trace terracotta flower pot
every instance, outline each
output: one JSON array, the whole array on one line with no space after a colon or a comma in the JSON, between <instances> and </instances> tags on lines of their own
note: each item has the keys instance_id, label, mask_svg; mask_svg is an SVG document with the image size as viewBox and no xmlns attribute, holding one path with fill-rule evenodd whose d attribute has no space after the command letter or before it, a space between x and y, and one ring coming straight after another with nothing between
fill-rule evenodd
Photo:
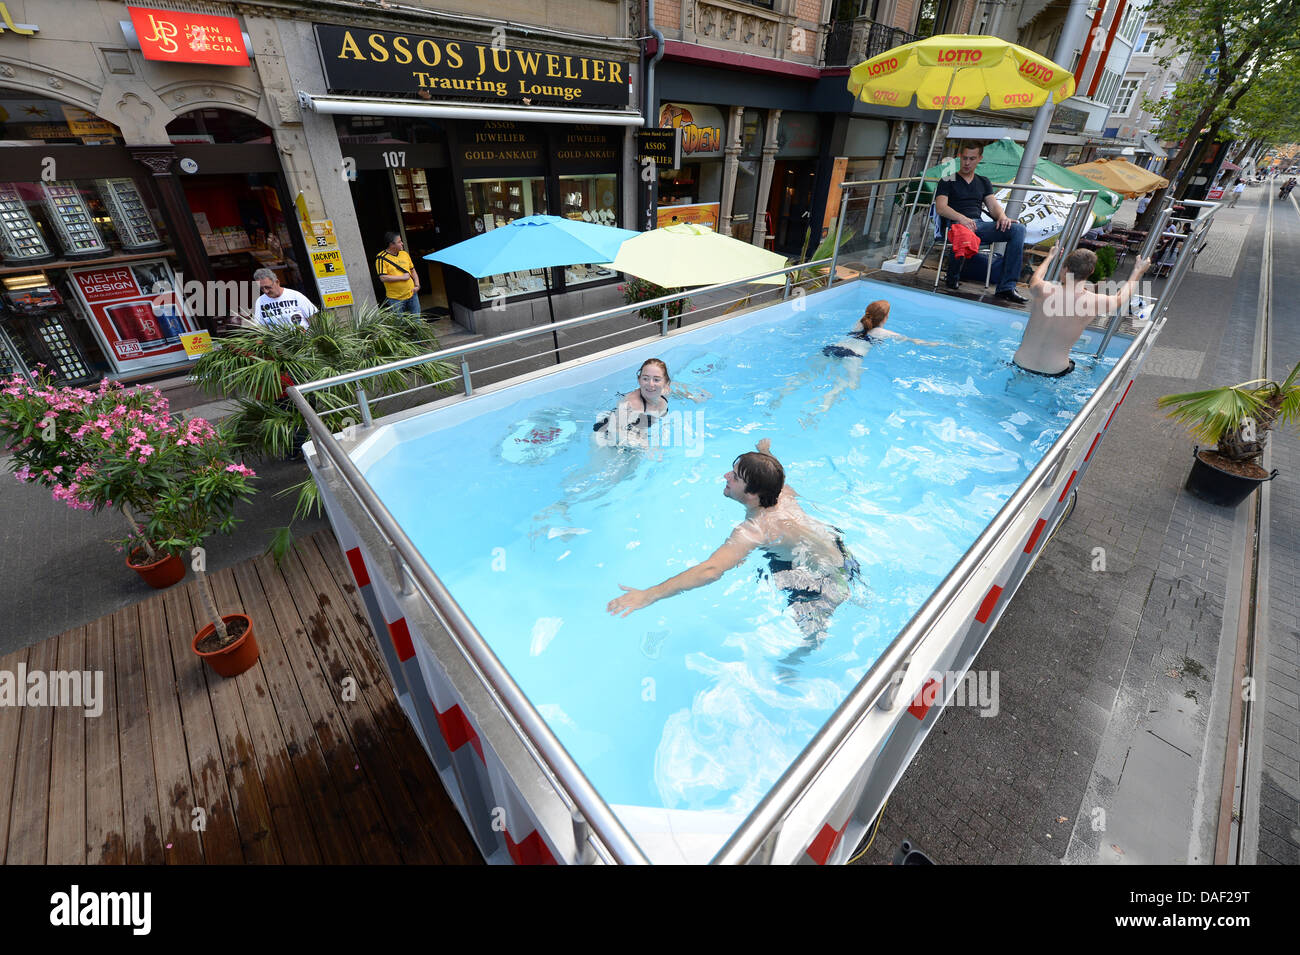
<instances>
[{"instance_id":1,"label":"terracotta flower pot","mask_svg":"<svg viewBox=\"0 0 1300 955\"><path fill-rule=\"evenodd\" d=\"M192 641L192 650L200 657L221 677L233 677L252 667L259 657L259 650L255 637L251 619L243 614L222 615L222 620L227 626L237 621L243 621L247 628L241 636L228 646L213 652L205 652L198 649L198 643L215 632L214 624L209 624L197 633Z\"/></svg>"},{"instance_id":2,"label":"terracotta flower pot","mask_svg":"<svg viewBox=\"0 0 1300 955\"><path fill-rule=\"evenodd\" d=\"M183 579L186 573L186 565L179 556L172 554L149 563L135 563L132 559L138 556L147 560L142 551L137 550L131 552L126 559L126 565L138 573L148 585L156 589L163 589L169 587Z\"/></svg>"}]
</instances>

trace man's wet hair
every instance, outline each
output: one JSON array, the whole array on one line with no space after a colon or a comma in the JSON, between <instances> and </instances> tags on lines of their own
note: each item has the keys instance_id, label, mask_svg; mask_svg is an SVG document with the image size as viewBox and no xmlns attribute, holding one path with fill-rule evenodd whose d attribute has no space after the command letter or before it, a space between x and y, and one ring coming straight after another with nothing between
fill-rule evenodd
<instances>
[{"instance_id":1,"label":"man's wet hair","mask_svg":"<svg viewBox=\"0 0 1300 955\"><path fill-rule=\"evenodd\" d=\"M737 477L744 481L746 493L758 494L761 507L771 507L775 505L785 483L785 477L783 467L777 459L770 454L754 451L740 455L733 463L733 469Z\"/></svg>"},{"instance_id":2,"label":"man's wet hair","mask_svg":"<svg viewBox=\"0 0 1300 955\"><path fill-rule=\"evenodd\" d=\"M1097 267L1097 254L1089 249L1077 249L1066 257L1062 267L1077 280L1088 280Z\"/></svg>"}]
</instances>

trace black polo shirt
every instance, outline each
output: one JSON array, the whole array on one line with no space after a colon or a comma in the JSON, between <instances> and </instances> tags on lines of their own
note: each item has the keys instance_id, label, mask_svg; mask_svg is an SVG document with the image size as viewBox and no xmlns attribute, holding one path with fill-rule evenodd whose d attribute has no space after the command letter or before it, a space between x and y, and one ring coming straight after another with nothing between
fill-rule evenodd
<instances>
[{"instance_id":1,"label":"black polo shirt","mask_svg":"<svg viewBox=\"0 0 1300 955\"><path fill-rule=\"evenodd\" d=\"M984 208L983 201L985 197L994 193L991 181L986 177L977 173L968 184L959 174L955 174L951 180L942 180L938 183L936 196L946 196L950 208L964 216L978 221ZM952 221L941 217L945 227Z\"/></svg>"}]
</instances>

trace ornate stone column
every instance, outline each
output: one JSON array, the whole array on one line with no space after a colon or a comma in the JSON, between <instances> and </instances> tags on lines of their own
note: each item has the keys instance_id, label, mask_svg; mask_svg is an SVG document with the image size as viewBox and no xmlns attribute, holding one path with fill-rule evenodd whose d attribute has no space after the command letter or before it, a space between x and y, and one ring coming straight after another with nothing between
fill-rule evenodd
<instances>
[{"instance_id":1,"label":"ornate stone column","mask_svg":"<svg viewBox=\"0 0 1300 955\"><path fill-rule=\"evenodd\" d=\"M775 156L779 147L777 139L781 109L773 109L769 113L765 130L753 234L751 242L756 246L763 247L767 233L767 219L763 213L767 207L774 170Z\"/></svg>"},{"instance_id":2,"label":"ornate stone column","mask_svg":"<svg viewBox=\"0 0 1300 955\"><path fill-rule=\"evenodd\" d=\"M743 120L744 106L731 107L728 125L728 139L724 154L724 163L719 220L719 232L724 235L731 235L732 214L738 167L738 159L741 149L741 140L743 133Z\"/></svg>"}]
</instances>

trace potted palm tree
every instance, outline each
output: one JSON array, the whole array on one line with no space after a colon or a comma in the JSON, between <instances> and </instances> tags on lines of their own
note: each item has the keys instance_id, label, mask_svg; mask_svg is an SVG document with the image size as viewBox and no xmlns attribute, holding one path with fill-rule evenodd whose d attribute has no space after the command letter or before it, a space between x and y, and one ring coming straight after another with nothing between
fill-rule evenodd
<instances>
[{"instance_id":1,"label":"potted palm tree","mask_svg":"<svg viewBox=\"0 0 1300 955\"><path fill-rule=\"evenodd\" d=\"M419 317L367 305L361 306L355 322L329 309L314 317L308 331L287 325L238 329L222 338L219 346L203 356L192 370L192 379L207 392L236 398L236 409L222 423L237 452L268 461L292 457L307 431L301 414L286 396L286 387L423 355L439 347L428 327ZM445 393L453 389L456 372L446 362L431 362L404 372L392 372L367 381L366 391L372 400L423 384ZM342 429L348 416L356 416L354 388L342 386L314 392L307 397L327 424ZM296 487L298 497L294 519L320 508L315 484L310 478ZM278 558L292 545L288 527L277 530L271 548Z\"/></svg>"},{"instance_id":2,"label":"potted palm tree","mask_svg":"<svg viewBox=\"0 0 1300 955\"><path fill-rule=\"evenodd\" d=\"M218 674L226 678L244 672L256 662L259 654L251 619L242 613L219 614L206 569L205 540L214 533L230 533L237 522L233 509L251 496L253 471L232 458L227 435L201 418L194 418L168 436L158 455L173 464L173 478L155 500L145 531L163 548L191 554L198 577L197 588L206 624L192 639L192 649Z\"/></svg>"},{"instance_id":3,"label":"potted palm tree","mask_svg":"<svg viewBox=\"0 0 1300 955\"><path fill-rule=\"evenodd\" d=\"M1274 425L1288 425L1300 415L1300 362L1285 379L1280 383L1267 378L1200 391L1163 396L1158 402L1159 407L1172 409L1168 415L1187 426L1195 436L1214 443L1214 448L1195 448L1192 470L1185 486L1194 496L1219 505L1236 506L1262 483L1276 477L1277 471L1267 472L1260 464L1268 432Z\"/></svg>"}]
</instances>

